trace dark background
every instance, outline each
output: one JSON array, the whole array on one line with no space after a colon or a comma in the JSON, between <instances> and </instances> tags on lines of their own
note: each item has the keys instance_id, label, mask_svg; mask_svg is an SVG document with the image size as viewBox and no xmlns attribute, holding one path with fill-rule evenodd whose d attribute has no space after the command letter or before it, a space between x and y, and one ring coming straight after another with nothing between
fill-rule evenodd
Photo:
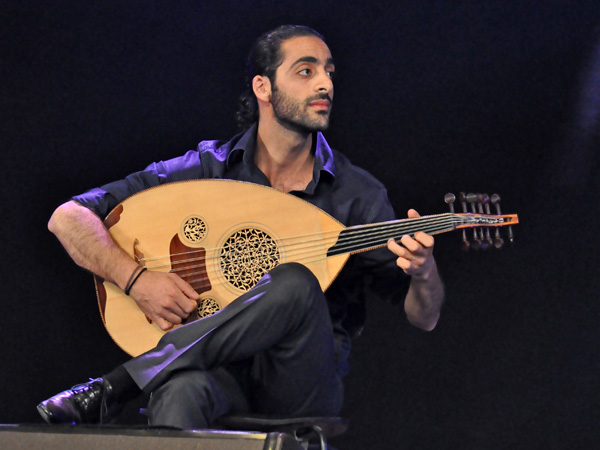
<instances>
[{"instance_id":1,"label":"dark background","mask_svg":"<svg viewBox=\"0 0 600 450\"><path fill-rule=\"evenodd\" d=\"M140 169L150 162L179 155L203 139L229 138L235 131L233 116L243 84L244 61L251 42L264 31L284 23L305 23L324 33L337 65L336 98L328 142L383 181L400 218L412 206L424 214L445 212L444 193L461 191L501 193L503 211L520 213L515 245L498 251L461 253L459 232L437 237L436 256L449 292L441 321L431 334L409 327L400 309L381 303L371 303L367 329L354 345L344 413L352 428L334 443L342 449L420 449L593 448L599 416L599 272L596 259L598 245L598 110L600 106L600 3L593 1L295 1L59 1L26 0L0 3L0 67L2 254L0 417L2 423L40 423L34 405L68 386L102 374L127 358L108 337L98 315L91 275L75 266L45 226L54 208L73 195Z\"/></svg>"}]
</instances>

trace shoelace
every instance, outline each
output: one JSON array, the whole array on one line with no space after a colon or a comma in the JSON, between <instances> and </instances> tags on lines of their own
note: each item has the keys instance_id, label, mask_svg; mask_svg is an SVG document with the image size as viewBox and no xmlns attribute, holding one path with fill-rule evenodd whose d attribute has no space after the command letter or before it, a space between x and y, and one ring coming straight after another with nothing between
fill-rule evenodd
<instances>
[{"instance_id":1,"label":"shoelace","mask_svg":"<svg viewBox=\"0 0 600 450\"><path fill-rule=\"evenodd\" d=\"M101 399L99 417L99 423L103 424L104 417L108 412L108 408L106 402L106 396L104 390L103 379L101 378L92 379L90 378L88 382L76 385L71 388L71 390L76 396L85 395L86 399L79 399L77 396L77 402L83 406L83 404L88 403L94 400L94 396L88 392L94 389L91 383L97 382L101 384ZM84 410L88 410L85 407ZM87 420L87 416L85 419Z\"/></svg>"}]
</instances>

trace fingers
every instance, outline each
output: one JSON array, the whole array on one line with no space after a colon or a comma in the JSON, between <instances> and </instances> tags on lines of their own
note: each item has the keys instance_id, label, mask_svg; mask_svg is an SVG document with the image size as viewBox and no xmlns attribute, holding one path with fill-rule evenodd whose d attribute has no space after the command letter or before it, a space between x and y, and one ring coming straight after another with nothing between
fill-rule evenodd
<instances>
[{"instance_id":1,"label":"fingers","mask_svg":"<svg viewBox=\"0 0 600 450\"><path fill-rule=\"evenodd\" d=\"M434 244L434 238L426 233L421 231L415 233L414 237L414 241L426 248L431 248ZM412 239L408 236L404 236L401 241L410 251L414 252L419 250L418 245L414 244ZM419 213L414 209L409 209L407 213L407 218L417 218L421 217Z\"/></svg>"},{"instance_id":2,"label":"fingers","mask_svg":"<svg viewBox=\"0 0 600 450\"><path fill-rule=\"evenodd\" d=\"M157 317L155 321L155 322L163 331L167 331L174 327L174 324L166 320L159 317Z\"/></svg>"},{"instance_id":3,"label":"fingers","mask_svg":"<svg viewBox=\"0 0 600 450\"><path fill-rule=\"evenodd\" d=\"M199 296L189 284L175 274L159 272L146 272L135 285L130 293L142 311L163 330L167 330L180 323L197 307L197 300Z\"/></svg>"},{"instance_id":4,"label":"fingers","mask_svg":"<svg viewBox=\"0 0 600 450\"><path fill-rule=\"evenodd\" d=\"M414 237L414 241L422 246L422 247L427 248L432 248L434 245L434 237L424 232L420 231L415 233ZM405 246L406 244L402 241ZM416 250L412 250L410 251L414 251Z\"/></svg>"},{"instance_id":5,"label":"fingers","mask_svg":"<svg viewBox=\"0 0 600 450\"><path fill-rule=\"evenodd\" d=\"M189 314L197 308L197 300L199 296L190 285L178 276L176 274L170 273L168 275L173 285L166 287L162 297L159 301L159 305L166 311L168 311L175 315L179 320L174 322L171 320L173 316L163 317L173 323L181 323L181 319L187 318Z\"/></svg>"},{"instance_id":6,"label":"fingers","mask_svg":"<svg viewBox=\"0 0 600 450\"><path fill-rule=\"evenodd\" d=\"M423 232L417 232L414 237L407 235L402 236L400 240L401 246L392 238L388 243L388 248L399 256L404 256L410 253L417 256L421 253L425 252L433 248L435 242L434 237Z\"/></svg>"},{"instance_id":7,"label":"fingers","mask_svg":"<svg viewBox=\"0 0 600 450\"><path fill-rule=\"evenodd\" d=\"M411 260L407 257L411 254L405 248L401 246L394 240L390 239L388 242L388 249L398 256L396 263L398 266L406 272L410 269L411 265Z\"/></svg>"},{"instance_id":8,"label":"fingers","mask_svg":"<svg viewBox=\"0 0 600 450\"><path fill-rule=\"evenodd\" d=\"M195 291L191 285L175 274L172 274L173 281L174 281L186 298L186 299L190 300L192 305L196 306L196 301L199 297L199 294Z\"/></svg>"},{"instance_id":9,"label":"fingers","mask_svg":"<svg viewBox=\"0 0 600 450\"><path fill-rule=\"evenodd\" d=\"M398 256L396 264L408 274L412 276L421 276L426 275L429 266L431 266L434 238L430 235L422 231L417 231L413 237L405 234L400 240L401 245L391 238L388 242L388 249ZM410 209L407 213L408 218L411 219L420 217L419 213L414 209Z\"/></svg>"},{"instance_id":10,"label":"fingers","mask_svg":"<svg viewBox=\"0 0 600 450\"><path fill-rule=\"evenodd\" d=\"M433 259L431 249L427 249L415 252L411 252L406 248L399 245L395 241L391 241L387 244L389 249L399 257L396 260L396 265L404 271L408 275L419 278L426 278L431 269Z\"/></svg>"},{"instance_id":11,"label":"fingers","mask_svg":"<svg viewBox=\"0 0 600 450\"><path fill-rule=\"evenodd\" d=\"M420 214L414 209L409 209L407 215L408 218L416 218L420 217Z\"/></svg>"},{"instance_id":12,"label":"fingers","mask_svg":"<svg viewBox=\"0 0 600 450\"><path fill-rule=\"evenodd\" d=\"M402 245L400 245L393 239L388 242L388 249L398 256L397 263L404 271L421 266L431 254L432 252L433 241L424 237L421 238L431 244L429 247L426 247L418 241L408 236L402 236L401 241ZM429 238L432 236L425 235Z\"/></svg>"}]
</instances>

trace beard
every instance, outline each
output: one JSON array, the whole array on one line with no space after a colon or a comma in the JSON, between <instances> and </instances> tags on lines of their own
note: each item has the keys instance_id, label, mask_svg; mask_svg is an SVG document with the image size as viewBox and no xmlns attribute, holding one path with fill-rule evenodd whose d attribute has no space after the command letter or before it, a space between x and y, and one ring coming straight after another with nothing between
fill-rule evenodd
<instances>
[{"instance_id":1,"label":"beard","mask_svg":"<svg viewBox=\"0 0 600 450\"><path fill-rule=\"evenodd\" d=\"M289 130L303 134L309 134L319 131L324 131L328 128L331 109L331 103L328 111L321 110L311 111L310 103L317 100L330 99L327 94L319 94L311 97L303 101L292 98L281 91L274 85L273 88L271 101L275 118L280 125Z\"/></svg>"}]
</instances>

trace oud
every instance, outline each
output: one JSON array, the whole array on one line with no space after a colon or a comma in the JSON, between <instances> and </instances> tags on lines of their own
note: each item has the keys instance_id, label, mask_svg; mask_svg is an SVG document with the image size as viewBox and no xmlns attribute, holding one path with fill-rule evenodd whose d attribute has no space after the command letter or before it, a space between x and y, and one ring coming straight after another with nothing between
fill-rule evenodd
<instances>
[{"instance_id":1,"label":"oud","mask_svg":"<svg viewBox=\"0 0 600 450\"><path fill-rule=\"evenodd\" d=\"M177 273L200 294L198 310L188 320L194 320L214 313L224 308L236 298L253 287L264 274L279 264L290 262L301 262L314 273L324 291L329 287L351 254L385 246L388 240L421 231L434 234L475 227L496 227L518 224L518 218L516 214L447 213L358 226L346 227L326 213L304 200L268 187L238 181L205 179L170 183L142 191L126 199L107 216L105 223L114 241L142 266L149 270ZM95 285L102 320L111 338L128 354L136 356L154 347L165 332L149 320L132 299L113 283L96 276Z\"/></svg>"}]
</instances>

